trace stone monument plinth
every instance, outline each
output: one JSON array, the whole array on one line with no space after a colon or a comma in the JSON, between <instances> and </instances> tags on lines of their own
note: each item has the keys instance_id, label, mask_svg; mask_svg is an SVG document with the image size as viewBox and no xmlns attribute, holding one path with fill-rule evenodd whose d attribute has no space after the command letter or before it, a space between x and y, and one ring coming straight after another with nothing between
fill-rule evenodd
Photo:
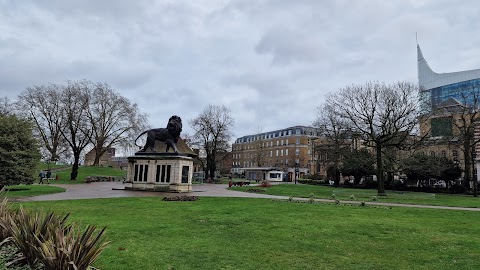
<instances>
[{"instance_id":1,"label":"stone monument plinth","mask_svg":"<svg viewBox=\"0 0 480 270\"><path fill-rule=\"evenodd\" d=\"M179 153L174 153L172 148L169 152L165 152L166 146L166 142L156 141L153 151L150 148L145 151L139 151L133 156L128 157L128 166L126 184L125 189L151 191L174 192L192 192L193 163L193 159L196 155L185 143L180 137L176 144Z\"/></svg>"}]
</instances>

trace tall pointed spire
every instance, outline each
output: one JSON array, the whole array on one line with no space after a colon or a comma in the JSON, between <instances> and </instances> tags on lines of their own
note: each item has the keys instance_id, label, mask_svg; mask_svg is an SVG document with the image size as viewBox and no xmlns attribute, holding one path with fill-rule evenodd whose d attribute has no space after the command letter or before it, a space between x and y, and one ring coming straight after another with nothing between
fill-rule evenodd
<instances>
[{"instance_id":1,"label":"tall pointed spire","mask_svg":"<svg viewBox=\"0 0 480 270\"><path fill-rule=\"evenodd\" d=\"M433 89L434 88L451 84L480 78L480 69L470 70L457 72L443 73L437 73L433 71L425 60L419 45L417 43L417 58L418 78L419 86L425 90Z\"/></svg>"},{"instance_id":2,"label":"tall pointed spire","mask_svg":"<svg viewBox=\"0 0 480 270\"><path fill-rule=\"evenodd\" d=\"M435 79L435 75L437 75L430 67L424 58L424 57L421 50L419 45L417 43L417 66L418 74L419 86L425 88L427 84Z\"/></svg>"}]
</instances>

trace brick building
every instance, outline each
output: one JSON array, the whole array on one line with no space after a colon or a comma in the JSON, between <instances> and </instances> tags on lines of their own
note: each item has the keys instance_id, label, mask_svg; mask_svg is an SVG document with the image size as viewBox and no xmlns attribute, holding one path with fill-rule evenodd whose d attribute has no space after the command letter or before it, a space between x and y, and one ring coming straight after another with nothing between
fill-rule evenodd
<instances>
[{"instance_id":1,"label":"brick building","mask_svg":"<svg viewBox=\"0 0 480 270\"><path fill-rule=\"evenodd\" d=\"M315 157L312 153L314 148L314 141L318 138L318 134L314 128L305 126L295 126L277 130L244 136L236 139L232 147L232 166L231 171L233 174L244 175L246 168L263 168L267 167L279 170L285 172L286 180L290 180L294 179L294 174L297 170L297 177L314 173L316 168L315 163Z\"/></svg>"}]
</instances>

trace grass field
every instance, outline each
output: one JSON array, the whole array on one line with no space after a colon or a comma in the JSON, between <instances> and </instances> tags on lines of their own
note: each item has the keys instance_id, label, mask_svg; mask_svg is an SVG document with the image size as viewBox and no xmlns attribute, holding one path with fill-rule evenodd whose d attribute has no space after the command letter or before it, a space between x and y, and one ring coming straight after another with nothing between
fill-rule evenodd
<instances>
[{"instance_id":1,"label":"grass field","mask_svg":"<svg viewBox=\"0 0 480 270\"><path fill-rule=\"evenodd\" d=\"M48 185L26 185L20 184L22 185L9 186L5 188L5 191L0 194L0 197L15 198L28 197L42 195L65 192L65 188L56 187Z\"/></svg>"},{"instance_id":2,"label":"grass field","mask_svg":"<svg viewBox=\"0 0 480 270\"><path fill-rule=\"evenodd\" d=\"M60 212L71 212L71 220L108 227L107 235L112 242L95 266L104 270L112 269L381 269L480 269L480 212L378 207L368 207L322 204L291 203L264 199L224 198L202 198L195 202L164 202L157 198L125 198L23 203L25 207L51 209Z\"/></svg>"},{"instance_id":3,"label":"grass field","mask_svg":"<svg viewBox=\"0 0 480 270\"><path fill-rule=\"evenodd\" d=\"M63 170L54 172L58 176L58 180L53 181L52 183L61 184L72 184L85 183L86 177L89 176L110 176L120 178L126 177L126 171L114 168L107 167L85 166L81 166L78 173L77 180L73 181L70 180L71 166L67 167L59 167ZM38 178L39 177L35 176L36 181L38 184Z\"/></svg>"},{"instance_id":4,"label":"grass field","mask_svg":"<svg viewBox=\"0 0 480 270\"><path fill-rule=\"evenodd\" d=\"M387 191L387 196L377 196L377 190L371 189L363 189L341 188L327 186L307 185L281 184L275 185L268 188L260 188L265 190L265 194L300 197L308 198L308 197L329 199L346 200L353 200L369 202L375 200L379 202L402 203L412 204L433 205L471 207L480 208L480 197L476 197L463 195L439 194L416 192L397 192ZM253 187L247 187L233 187L230 189L245 191Z\"/></svg>"}]
</instances>

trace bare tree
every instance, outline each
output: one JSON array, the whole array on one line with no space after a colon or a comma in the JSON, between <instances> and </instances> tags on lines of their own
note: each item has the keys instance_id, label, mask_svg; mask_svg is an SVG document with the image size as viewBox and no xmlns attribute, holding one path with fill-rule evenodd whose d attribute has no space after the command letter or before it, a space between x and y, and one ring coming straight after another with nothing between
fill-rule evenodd
<instances>
[{"instance_id":1,"label":"bare tree","mask_svg":"<svg viewBox=\"0 0 480 270\"><path fill-rule=\"evenodd\" d=\"M339 164L346 151L350 150L351 127L346 119L341 117L330 104L327 103L318 108L318 114L313 124L324 139L324 142L322 143L315 149L319 155L325 157L322 161L332 164L335 184L339 184Z\"/></svg>"},{"instance_id":2,"label":"bare tree","mask_svg":"<svg viewBox=\"0 0 480 270\"><path fill-rule=\"evenodd\" d=\"M88 83L85 81L68 81L64 89L60 98L60 102L65 128L61 130L62 135L68 143L73 153L74 161L72 167L71 180L76 180L78 173L79 162L81 153L90 142L92 134L92 129L87 118L88 104Z\"/></svg>"},{"instance_id":3,"label":"bare tree","mask_svg":"<svg viewBox=\"0 0 480 270\"><path fill-rule=\"evenodd\" d=\"M61 155L68 151L68 145L62 136L61 132L65 127L62 121L63 113L63 109L60 103L61 94L63 90L61 85L49 84L50 85L33 86L28 88L19 95L17 105L17 110L25 117L32 118L35 124L34 133L40 142L42 142L41 147L42 152L48 153L48 160L59 160L60 156Z\"/></svg>"},{"instance_id":4,"label":"bare tree","mask_svg":"<svg viewBox=\"0 0 480 270\"><path fill-rule=\"evenodd\" d=\"M115 145L120 145L127 149L133 143L135 136L146 129L146 115L140 113L137 104L133 104L126 98L118 94L106 83L98 83L94 84L89 81L81 82L88 87L88 97L89 103L86 111L92 132L91 141L95 153L94 166L99 165L100 158L108 149Z\"/></svg>"},{"instance_id":5,"label":"bare tree","mask_svg":"<svg viewBox=\"0 0 480 270\"><path fill-rule=\"evenodd\" d=\"M6 97L2 97L4 98L0 98L0 115L11 115L13 111L14 113L14 108L13 103Z\"/></svg>"},{"instance_id":6,"label":"bare tree","mask_svg":"<svg viewBox=\"0 0 480 270\"><path fill-rule=\"evenodd\" d=\"M234 120L230 115L230 110L224 106L213 105L209 105L201 112L199 116L189 121L189 123L194 131L193 137L198 141L201 146L205 151L206 157L206 167L210 178L214 178L215 176L217 157L217 153L223 150L226 151L229 147L229 142L232 136L231 130L234 125Z\"/></svg>"},{"instance_id":7,"label":"bare tree","mask_svg":"<svg viewBox=\"0 0 480 270\"><path fill-rule=\"evenodd\" d=\"M418 96L419 90L418 86L407 82L398 82L388 85L376 82L370 82L363 85L352 85L339 90L339 92L330 94L327 99L327 103L331 106L335 113L345 120L361 137L367 144L375 149L378 187L378 195L386 195L384 185L384 176L382 154L383 149L390 146L401 147L405 145L409 137L418 127L417 119L420 112L420 104Z\"/></svg>"}]
</instances>

